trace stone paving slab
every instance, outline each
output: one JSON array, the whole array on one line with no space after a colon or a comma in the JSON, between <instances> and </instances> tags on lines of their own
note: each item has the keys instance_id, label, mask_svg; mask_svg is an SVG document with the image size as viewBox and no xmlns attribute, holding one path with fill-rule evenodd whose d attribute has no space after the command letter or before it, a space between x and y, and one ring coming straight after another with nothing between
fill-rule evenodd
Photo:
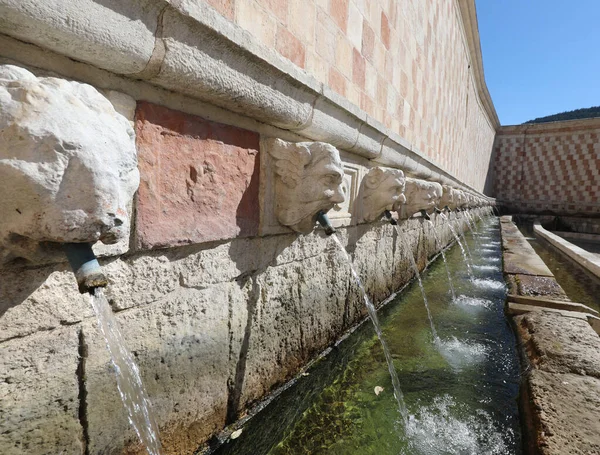
<instances>
[{"instance_id":1,"label":"stone paving slab","mask_svg":"<svg viewBox=\"0 0 600 455\"><path fill-rule=\"evenodd\" d=\"M550 270L538 255L533 255L529 252L520 252L516 253L510 252L504 252L504 269L505 273L553 277L555 277Z\"/></svg>"},{"instance_id":2,"label":"stone paving slab","mask_svg":"<svg viewBox=\"0 0 600 455\"><path fill-rule=\"evenodd\" d=\"M550 299L543 297L532 297L508 294L507 301L530 306L537 306L546 308L587 313L592 315L599 316L600 314L598 311L583 304Z\"/></svg>"},{"instance_id":3,"label":"stone paving slab","mask_svg":"<svg viewBox=\"0 0 600 455\"><path fill-rule=\"evenodd\" d=\"M600 339L589 324L584 313L565 312L558 310L533 311L514 318L515 325L520 339L525 345L532 363L536 368L547 372L580 374L600 378Z\"/></svg>"},{"instance_id":4,"label":"stone paving slab","mask_svg":"<svg viewBox=\"0 0 600 455\"><path fill-rule=\"evenodd\" d=\"M569 300L561 286L558 283L554 277L540 276L517 274L512 274L517 284L518 294L526 296L550 296L554 299L567 301Z\"/></svg>"},{"instance_id":5,"label":"stone paving slab","mask_svg":"<svg viewBox=\"0 0 600 455\"><path fill-rule=\"evenodd\" d=\"M555 374L536 370L531 373L529 380L529 392L534 408L540 410L537 416L538 424L533 439L537 446L537 453L544 455L584 455L600 454L600 380L596 378L571 374Z\"/></svg>"},{"instance_id":6,"label":"stone paving slab","mask_svg":"<svg viewBox=\"0 0 600 455\"><path fill-rule=\"evenodd\" d=\"M523 304L512 302L507 302L505 309L506 313L512 316L516 316L526 314L532 312L544 312L557 313L563 316L583 320L587 322L587 318L588 314L581 312L551 308L547 308L538 306Z\"/></svg>"}]
</instances>

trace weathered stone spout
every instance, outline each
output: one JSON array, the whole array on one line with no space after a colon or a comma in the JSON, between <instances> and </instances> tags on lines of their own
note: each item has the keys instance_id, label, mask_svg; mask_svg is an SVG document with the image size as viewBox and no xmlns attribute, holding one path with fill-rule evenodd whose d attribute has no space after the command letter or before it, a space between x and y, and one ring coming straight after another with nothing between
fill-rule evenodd
<instances>
[{"instance_id":1,"label":"weathered stone spout","mask_svg":"<svg viewBox=\"0 0 600 455\"><path fill-rule=\"evenodd\" d=\"M299 233L307 234L313 231L316 220L323 224L317 217L319 213L325 214L335 206L344 202L346 197L343 184L344 168L337 149L332 145L321 142L304 142L292 143L277 139L271 139L266 142L269 153L273 159L273 170L276 176L275 191L275 214L279 223Z\"/></svg>"},{"instance_id":2,"label":"weathered stone spout","mask_svg":"<svg viewBox=\"0 0 600 455\"><path fill-rule=\"evenodd\" d=\"M79 290L82 294L88 293L92 293L95 288L107 286L108 281L102 271L90 244L88 243L68 243L63 245L64 250L70 265L75 275L78 284Z\"/></svg>"},{"instance_id":3,"label":"weathered stone spout","mask_svg":"<svg viewBox=\"0 0 600 455\"><path fill-rule=\"evenodd\" d=\"M405 178L402 170L376 167L371 169L362 181L360 191L360 195L357 207L357 217L359 222L372 222L381 219L382 213L389 212L397 209L407 201L404 195L405 185Z\"/></svg>"},{"instance_id":4,"label":"weathered stone spout","mask_svg":"<svg viewBox=\"0 0 600 455\"><path fill-rule=\"evenodd\" d=\"M129 228L128 204L138 187L139 176L133 130L127 119L117 112L107 98L89 85L52 77L38 77L23 68L11 65L0 65L0 179L2 183L2 197L0 203L0 262L9 262L15 259L25 259L33 263L44 260L42 243L96 243L114 244L128 236Z\"/></svg>"},{"instance_id":5,"label":"weathered stone spout","mask_svg":"<svg viewBox=\"0 0 600 455\"><path fill-rule=\"evenodd\" d=\"M319 211L317 215L317 220L320 225L324 228L326 235L331 235L335 233L336 232L335 228L331 225L331 223L329 219L324 211Z\"/></svg>"}]
</instances>

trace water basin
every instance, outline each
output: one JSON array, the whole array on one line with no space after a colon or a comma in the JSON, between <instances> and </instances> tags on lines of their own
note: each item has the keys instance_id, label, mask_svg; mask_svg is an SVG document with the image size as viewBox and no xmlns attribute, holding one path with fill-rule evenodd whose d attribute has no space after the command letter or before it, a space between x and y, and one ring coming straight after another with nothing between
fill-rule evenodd
<instances>
[{"instance_id":1,"label":"water basin","mask_svg":"<svg viewBox=\"0 0 600 455\"><path fill-rule=\"evenodd\" d=\"M483 276L475 269L475 280L470 279L459 248L455 244L446 255L457 296L452 300L444 267L440 257L421 276L440 341L435 345L419 286L413 281L379 312L384 337L387 341L400 382L410 417L407 426L402 424L393 395L392 385L381 346L370 323L363 324L335 347L245 425L241 436L222 445L212 453L224 454L282 455L291 454L474 454L521 454L521 447L517 403L519 369L514 336L503 314L503 307L506 291L500 269L488 269ZM487 265L489 253L481 254L471 234L466 234L474 265ZM499 241L496 218L482 226L493 241Z\"/></svg>"}]
</instances>

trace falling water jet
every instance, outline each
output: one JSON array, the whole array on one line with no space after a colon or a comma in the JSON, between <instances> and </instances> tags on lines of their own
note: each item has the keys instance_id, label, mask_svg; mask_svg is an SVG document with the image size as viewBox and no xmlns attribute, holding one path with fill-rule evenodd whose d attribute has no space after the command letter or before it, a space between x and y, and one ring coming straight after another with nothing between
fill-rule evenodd
<instances>
[{"instance_id":1,"label":"falling water jet","mask_svg":"<svg viewBox=\"0 0 600 455\"><path fill-rule=\"evenodd\" d=\"M445 220L456 241L459 246L465 263L470 277L472 280L474 277L473 272L467 255L463 246L457 233L453 227L449 218L443 213L441 213L442 218Z\"/></svg>"},{"instance_id":2,"label":"falling water jet","mask_svg":"<svg viewBox=\"0 0 600 455\"><path fill-rule=\"evenodd\" d=\"M392 357L382 332L377 315L376 309L369 298L346 250L339 239L335 234L335 229L332 233L328 233L333 239L338 246L350 268L352 274L362 294L367 310L376 332L384 353L394 389L394 396L397 402L398 410L400 414L404 427L406 427L409 421L409 415L404 401L404 397L401 389L399 379L394 366ZM321 225L330 225L327 217L324 213L320 212L318 220Z\"/></svg>"},{"instance_id":3,"label":"falling water jet","mask_svg":"<svg viewBox=\"0 0 600 455\"><path fill-rule=\"evenodd\" d=\"M467 241L464 233L461 228L461 230L458 231L459 234L463 240L466 252L468 257L471 264L473 263L473 261L471 253L470 248ZM470 265L469 268L470 270Z\"/></svg>"},{"instance_id":4,"label":"falling water jet","mask_svg":"<svg viewBox=\"0 0 600 455\"><path fill-rule=\"evenodd\" d=\"M162 455L162 450L158 427L150 410L151 406L142 383L141 376L136 364L127 348L111 309L104 295L103 288L108 284L89 243L69 243L63 245L65 253L77 280L79 289L82 294L90 294L92 306L97 318L99 328L104 337L107 349L110 355L116 378L118 391L124 406L128 414L128 419L139 439L145 447L149 455Z\"/></svg>"},{"instance_id":5,"label":"falling water jet","mask_svg":"<svg viewBox=\"0 0 600 455\"><path fill-rule=\"evenodd\" d=\"M440 344L440 340L434 325L429 306L428 302L422 282L420 274L413 254L411 249L404 238L403 241L405 250L407 251L410 261L412 267L414 272L417 279L429 320L433 338L434 345L439 348ZM399 237L401 237L398 225L396 228Z\"/></svg>"},{"instance_id":6,"label":"falling water jet","mask_svg":"<svg viewBox=\"0 0 600 455\"><path fill-rule=\"evenodd\" d=\"M480 239L479 231L477 230L475 221L474 220L468 210L465 210L465 212L467 224L472 235L478 247L481 248L482 246Z\"/></svg>"},{"instance_id":7,"label":"falling water jet","mask_svg":"<svg viewBox=\"0 0 600 455\"><path fill-rule=\"evenodd\" d=\"M432 221L428 221L432 229L435 238L436 244L436 248L441 248L440 250L448 278L449 288L451 292L453 302L456 298L455 292L451 276L447 262L443 246L442 246L438 237L437 232L435 226ZM437 212L440 213L442 212Z\"/></svg>"},{"instance_id":8,"label":"falling water jet","mask_svg":"<svg viewBox=\"0 0 600 455\"><path fill-rule=\"evenodd\" d=\"M117 387L122 401L128 413L128 419L140 440L145 447L149 455L159 455L163 454L159 435L158 426L151 412L151 405L144 388L139 370L130 352L126 347L123 337L119 329L118 324L107 301L102 288L95 288L92 295L92 305L97 318L100 330L104 337L107 349L110 355L117 381Z\"/></svg>"}]
</instances>

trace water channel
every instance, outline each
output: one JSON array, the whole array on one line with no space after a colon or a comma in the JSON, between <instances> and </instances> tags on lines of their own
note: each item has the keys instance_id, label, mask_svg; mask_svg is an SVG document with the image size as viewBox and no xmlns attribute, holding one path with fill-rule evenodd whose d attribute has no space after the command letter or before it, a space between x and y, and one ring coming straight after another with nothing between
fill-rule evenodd
<instances>
[{"instance_id":1,"label":"water channel","mask_svg":"<svg viewBox=\"0 0 600 455\"><path fill-rule=\"evenodd\" d=\"M600 311L600 280L558 250L545 240L536 237L533 231L532 225L522 224L519 228L530 244L555 276L556 280L573 302L581 303Z\"/></svg>"},{"instance_id":2,"label":"water channel","mask_svg":"<svg viewBox=\"0 0 600 455\"><path fill-rule=\"evenodd\" d=\"M471 278L458 246L446 250L446 257L457 298L452 298L443 261L438 257L422 275L423 289L428 298L431 313L440 341L439 346L433 343L430 323L418 284L415 279L379 312L383 338L387 341L403 393L409 417L407 426L400 418L384 353L371 324L363 324L337 345L260 412L246 422L240 436L225 443L212 452L222 455L363 454L502 454L521 454L520 434L517 405L519 369L514 336L503 313L505 293L501 268L498 218L491 218L478 225L484 248L479 248L471 232L464 236L471 250L475 279Z\"/></svg>"}]
</instances>

